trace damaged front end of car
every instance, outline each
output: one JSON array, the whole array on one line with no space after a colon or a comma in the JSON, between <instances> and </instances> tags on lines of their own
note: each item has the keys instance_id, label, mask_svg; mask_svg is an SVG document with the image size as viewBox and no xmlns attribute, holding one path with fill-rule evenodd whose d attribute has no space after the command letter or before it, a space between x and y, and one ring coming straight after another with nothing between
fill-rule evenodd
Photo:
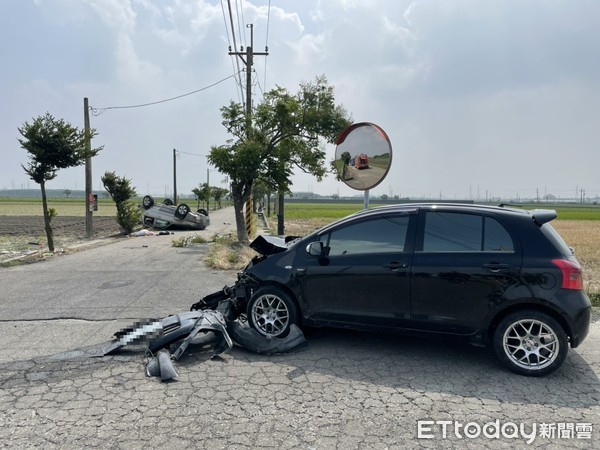
<instances>
[{"instance_id":1,"label":"damaged front end of car","mask_svg":"<svg viewBox=\"0 0 600 450\"><path fill-rule=\"evenodd\" d=\"M230 350L235 343L249 351L267 355L288 352L304 348L306 343L303 333L296 325L291 325L289 333L284 337L265 336L249 326L245 316L245 306L249 297L258 285L258 281L245 272L240 272L236 283L204 297L192 305L189 311L154 320L141 320L115 333L113 342L105 348L100 356L110 355L131 344L146 343L147 348L153 356L146 367L146 376L158 376L163 382L177 377L177 373L171 362L179 360L190 344L204 347L208 345L213 347L211 359Z\"/></svg>"}]
</instances>

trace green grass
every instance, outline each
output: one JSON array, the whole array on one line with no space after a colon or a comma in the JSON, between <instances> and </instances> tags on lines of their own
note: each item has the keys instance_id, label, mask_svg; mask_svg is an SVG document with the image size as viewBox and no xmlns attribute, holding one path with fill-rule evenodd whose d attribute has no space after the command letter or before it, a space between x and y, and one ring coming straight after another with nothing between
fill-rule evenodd
<instances>
[{"instance_id":1,"label":"green grass","mask_svg":"<svg viewBox=\"0 0 600 450\"><path fill-rule=\"evenodd\" d=\"M600 293L588 292L587 293L587 294L593 307L595 307L600 308Z\"/></svg>"},{"instance_id":2,"label":"green grass","mask_svg":"<svg viewBox=\"0 0 600 450\"><path fill-rule=\"evenodd\" d=\"M303 220L315 218L337 219L349 215L362 209L362 204L327 204L305 203L286 203L284 215L286 220Z\"/></svg>"},{"instance_id":3,"label":"green grass","mask_svg":"<svg viewBox=\"0 0 600 450\"><path fill-rule=\"evenodd\" d=\"M316 218L339 219L362 209L362 203L301 203L290 203L285 204L285 218L291 220L300 220ZM600 206L594 205L587 205L583 206L539 203L541 204L534 204L522 205L523 209L553 209L557 211L558 219L563 220L600 220ZM373 208L381 205L376 204L373 199L370 206Z\"/></svg>"}]
</instances>

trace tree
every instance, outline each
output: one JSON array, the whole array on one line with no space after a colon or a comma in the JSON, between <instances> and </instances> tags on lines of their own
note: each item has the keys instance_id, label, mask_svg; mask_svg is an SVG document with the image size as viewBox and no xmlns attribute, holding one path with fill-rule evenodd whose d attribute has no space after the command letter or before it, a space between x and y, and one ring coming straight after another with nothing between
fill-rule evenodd
<instances>
[{"instance_id":1,"label":"tree","mask_svg":"<svg viewBox=\"0 0 600 450\"><path fill-rule=\"evenodd\" d=\"M62 119L55 119L48 111L45 115L35 118L32 123L25 122L18 130L23 138L18 140L22 148L28 152L29 163L22 166L31 179L40 185L41 191L45 228L49 250L54 252L54 244L50 213L48 209L46 190L46 183L56 177L58 170L82 165L88 157L94 157L103 147L88 150L86 145L87 139L91 140L96 135L96 131L92 129L87 135L85 130L80 130Z\"/></svg>"},{"instance_id":2,"label":"tree","mask_svg":"<svg viewBox=\"0 0 600 450\"><path fill-rule=\"evenodd\" d=\"M215 187L211 188L213 198L219 209L223 208L222 207L222 203L221 203L223 198L226 197L229 192L228 190L223 188L218 187Z\"/></svg>"},{"instance_id":3,"label":"tree","mask_svg":"<svg viewBox=\"0 0 600 450\"><path fill-rule=\"evenodd\" d=\"M342 169L341 180L344 181L348 179L347 176L347 168L350 163L351 159L351 156L349 152L345 151L341 154L341 159L343 164ZM339 174L338 172L338 176L339 178Z\"/></svg>"},{"instance_id":4,"label":"tree","mask_svg":"<svg viewBox=\"0 0 600 450\"><path fill-rule=\"evenodd\" d=\"M321 76L311 82L301 84L298 93L293 95L280 86L266 93L249 118L241 104L233 102L228 106L221 108L224 128L235 137L229 144L218 146L213 146L208 157L209 162L230 178L232 198L234 203L238 241L247 243L249 239L246 229L243 210L246 201L250 195L255 180L262 179L273 191L288 192L291 184L291 178L294 168L299 168L305 172L313 174L319 181L326 175L325 152L319 147L320 139L333 143L341 131L350 124L350 118L342 107L335 104L333 87L329 86L325 77Z\"/></svg>"},{"instance_id":5,"label":"tree","mask_svg":"<svg viewBox=\"0 0 600 450\"><path fill-rule=\"evenodd\" d=\"M270 197L271 193L271 187L261 179L257 179L253 184L252 192L252 196L254 203L253 208L255 212L257 208L256 202L264 202L265 197Z\"/></svg>"},{"instance_id":6,"label":"tree","mask_svg":"<svg viewBox=\"0 0 600 450\"><path fill-rule=\"evenodd\" d=\"M70 189L66 189L63 191L67 199L68 199L72 192Z\"/></svg>"},{"instance_id":7,"label":"tree","mask_svg":"<svg viewBox=\"0 0 600 450\"><path fill-rule=\"evenodd\" d=\"M198 208L200 208L201 202L206 202L206 210L209 211L209 204L211 196L211 192L212 188L206 183L202 183L199 187L193 189L192 192L196 198L198 203Z\"/></svg>"},{"instance_id":8,"label":"tree","mask_svg":"<svg viewBox=\"0 0 600 450\"><path fill-rule=\"evenodd\" d=\"M123 230L125 234L130 234L136 225L140 222L141 214L139 209L130 199L136 196L136 192L132 184L131 180L117 176L115 172L106 172L101 178L104 187L115 203L117 210L117 221Z\"/></svg>"}]
</instances>

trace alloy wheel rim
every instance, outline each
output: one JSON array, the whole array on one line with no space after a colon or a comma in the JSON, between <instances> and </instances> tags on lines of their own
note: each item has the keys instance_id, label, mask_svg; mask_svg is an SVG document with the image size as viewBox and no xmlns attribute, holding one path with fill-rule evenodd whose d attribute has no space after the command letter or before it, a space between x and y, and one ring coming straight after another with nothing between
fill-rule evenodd
<instances>
[{"instance_id":1,"label":"alloy wheel rim","mask_svg":"<svg viewBox=\"0 0 600 450\"><path fill-rule=\"evenodd\" d=\"M505 332L503 336L503 348L505 353L514 364L521 368L529 370L540 370L552 364L558 356L560 345L558 337L552 328L543 322L532 319L523 319L512 324Z\"/></svg>"},{"instance_id":2,"label":"alloy wheel rim","mask_svg":"<svg viewBox=\"0 0 600 450\"><path fill-rule=\"evenodd\" d=\"M287 328L289 321L289 312L287 307L282 299L275 295L263 295L256 300L251 311L253 322L257 330L260 333L266 336L273 337L280 335Z\"/></svg>"}]
</instances>

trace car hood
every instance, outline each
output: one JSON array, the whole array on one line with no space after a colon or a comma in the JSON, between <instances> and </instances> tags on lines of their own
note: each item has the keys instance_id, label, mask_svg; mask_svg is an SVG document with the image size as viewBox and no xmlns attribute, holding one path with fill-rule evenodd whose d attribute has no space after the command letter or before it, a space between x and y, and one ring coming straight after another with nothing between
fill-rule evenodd
<instances>
[{"instance_id":1,"label":"car hood","mask_svg":"<svg viewBox=\"0 0 600 450\"><path fill-rule=\"evenodd\" d=\"M287 250L288 246L285 238L277 236L264 235L260 235L250 243L250 248L251 248L262 255L266 256L271 255L282 252Z\"/></svg>"}]
</instances>

